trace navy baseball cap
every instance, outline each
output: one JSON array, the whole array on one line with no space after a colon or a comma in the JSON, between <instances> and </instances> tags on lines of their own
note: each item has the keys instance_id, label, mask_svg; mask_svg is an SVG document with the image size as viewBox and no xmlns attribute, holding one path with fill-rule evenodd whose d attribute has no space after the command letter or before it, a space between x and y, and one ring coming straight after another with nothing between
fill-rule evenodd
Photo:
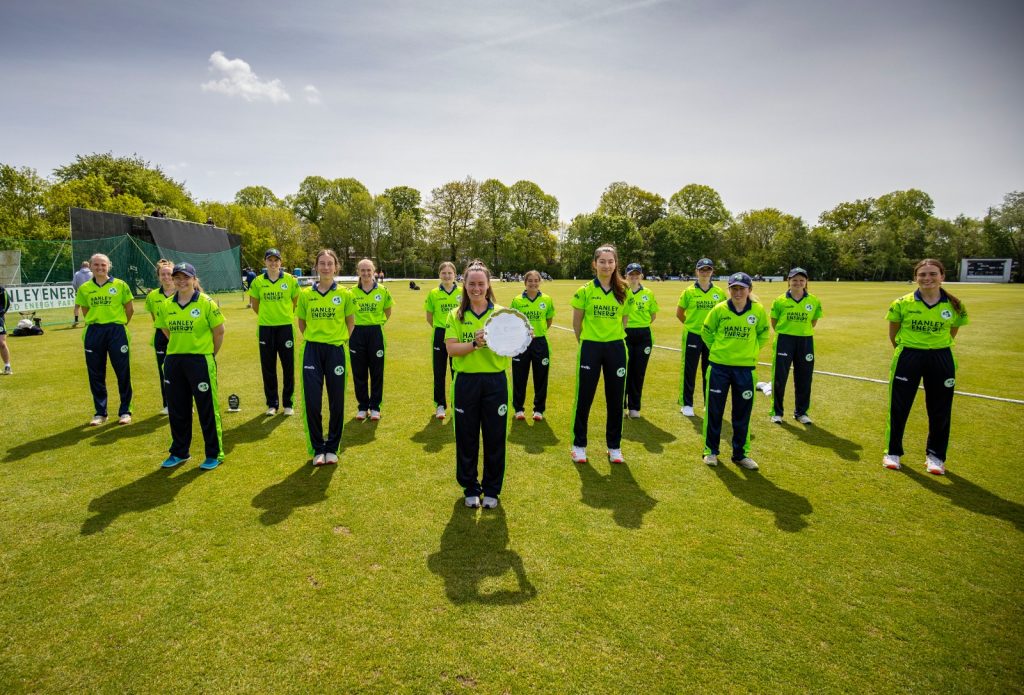
<instances>
[{"instance_id":1,"label":"navy baseball cap","mask_svg":"<svg viewBox=\"0 0 1024 695\"><path fill-rule=\"evenodd\" d=\"M281 254L279 250L275 248L269 248L265 253L265 259L272 257L276 257L280 260L282 258Z\"/></svg>"},{"instance_id":2,"label":"navy baseball cap","mask_svg":"<svg viewBox=\"0 0 1024 695\"><path fill-rule=\"evenodd\" d=\"M739 272L731 275L728 280L728 286L730 287L738 285L743 286L749 289L752 285L752 279L747 273Z\"/></svg>"},{"instance_id":3,"label":"navy baseball cap","mask_svg":"<svg viewBox=\"0 0 1024 695\"><path fill-rule=\"evenodd\" d=\"M627 275L633 272L637 272L642 274L643 270L642 271L642 266L638 263L631 263L626 266L625 272Z\"/></svg>"},{"instance_id":4,"label":"navy baseball cap","mask_svg":"<svg viewBox=\"0 0 1024 695\"><path fill-rule=\"evenodd\" d=\"M714 264L712 260L708 258L702 258L696 262L696 269L707 268L713 268Z\"/></svg>"},{"instance_id":5,"label":"navy baseball cap","mask_svg":"<svg viewBox=\"0 0 1024 695\"><path fill-rule=\"evenodd\" d=\"M196 277L196 271L193 265L186 262L175 264L171 275L182 274L192 278Z\"/></svg>"},{"instance_id":6,"label":"navy baseball cap","mask_svg":"<svg viewBox=\"0 0 1024 695\"><path fill-rule=\"evenodd\" d=\"M805 269L798 267L794 267L788 272L787 279L790 279L797 275L802 275L806 278L810 277Z\"/></svg>"}]
</instances>

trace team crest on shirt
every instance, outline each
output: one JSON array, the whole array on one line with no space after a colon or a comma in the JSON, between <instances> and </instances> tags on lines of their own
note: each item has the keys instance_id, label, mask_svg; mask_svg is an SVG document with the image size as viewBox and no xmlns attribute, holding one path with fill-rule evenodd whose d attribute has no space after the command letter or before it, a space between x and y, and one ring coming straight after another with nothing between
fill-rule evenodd
<instances>
[{"instance_id":1,"label":"team crest on shirt","mask_svg":"<svg viewBox=\"0 0 1024 695\"><path fill-rule=\"evenodd\" d=\"M281 286L280 286L282 290L287 290L288 288L288 287L287 283L282 283Z\"/></svg>"},{"instance_id":2,"label":"team crest on shirt","mask_svg":"<svg viewBox=\"0 0 1024 695\"><path fill-rule=\"evenodd\" d=\"M374 300L379 302L382 298L382 297L379 293L374 295Z\"/></svg>"},{"instance_id":3,"label":"team crest on shirt","mask_svg":"<svg viewBox=\"0 0 1024 695\"><path fill-rule=\"evenodd\" d=\"M945 309L940 314L943 319L948 319L952 318L952 312L947 309Z\"/></svg>"},{"instance_id":4,"label":"team crest on shirt","mask_svg":"<svg viewBox=\"0 0 1024 695\"><path fill-rule=\"evenodd\" d=\"M209 391L210 385L206 382L200 382L197 386L197 387L199 391L204 393Z\"/></svg>"},{"instance_id":5,"label":"team crest on shirt","mask_svg":"<svg viewBox=\"0 0 1024 695\"><path fill-rule=\"evenodd\" d=\"M546 305L543 301L539 304L539 308L542 310L546 309Z\"/></svg>"},{"instance_id":6,"label":"team crest on shirt","mask_svg":"<svg viewBox=\"0 0 1024 695\"><path fill-rule=\"evenodd\" d=\"M110 295L116 295L117 293L117 289L116 287L113 287L109 288L108 293Z\"/></svg>"},{"instance_id":7,"label":"team crest on shirt","mask_svg":"<svg viewBox=\"0 0 1024 695\"><path fill-rule=\"evenodd\" d=\"M750 400L753 396L753 391L749 390L746 390L741 394L743 399L746 400Z\"/></svg>"},{"instance_id":8,"label":"team crest on shirt","mask_svg":"<svg viewBox=\"0 0 1024 695\"><path fill-rule=\"evenodd\" d=\"M645 295L642 298L642 302L646 303L649 301L649 297Z\"/></svg>"},{"instance_id":9,"label":"team crest on shirt","mask_svg":"<svg viewBox=\"0 0 1024 695\"><path fill-rule=\"evenodd\" d=\"M190 316L194 318L199 318L201 312L199 308L193 308L190 312Z\"/></svg>"},{"instance_id":10,"label":"team crest on shirt","mask_svg":"<svg viewBox=\"0 0 1024 695\"><path fill-rule=\"evenodd\" d=\"M752 315L746 319L746 320L748 324L753 325L757 322L757 320L756 316Z\"/></svg>"},{"instance_id":11,"label":"team crest on shirt","mask_svg":"<svg viewBox=\"0 0 1024 695\"><path fill-rule=\"evenodd\" d=\"M342 299L338 296L336 296L332 298L332 303L336 305L340 305Z\"/></svg>"},{"instance_id":12,"label":"team crest on shirt","mask_svg":"<svg viewBox=\"0 0 1024 695\"><path fill-rule=\"evenodd\" d=\"M955 384L955 378L951 378L944 381L944 385L949 388L953 388Z\"/></svg>"},{"instance_id":13,"label":"team crest on shirt","mask_svg":"<svg viewBox=\"0 0 1024 695\"><path fill-rule=\"evenodd\" d=\"M712 295L712 299L717 301L720 300L720 295L716 293Z\"/></svg>"},{"instance_id":14,"label":"team crest on shirt","mask_svg":"<svg viewBox=\"0 0 1024 695\"><path fill-rule=\"evenodd\" d=\"M804 307L806 311L811 312L813 309L813 305L810 303L806 304L805 303Z\"/></svg>"},{"instance_id":15,"label":"team crest on shirt","mask_svg":"<svg viewBox=\"0 0 1024 695\"><path fill-rule=\"evenodd\" d=\"M344 374L344 366L339 365L334 368L334 371L335 375L340 376Z\"/></svg>"},{"instance_id":16,"label":"team crest on shirt","mask_svg":"<svg viewBox=\"0 0 1024 695\"><path fill-rule=\"evenodd\" d=\"M624 377L626 373L626 369L621 367L616 371L617 376L620 377Z\"/></svg>"},{"instance_id":17,"label":"team crest on shirt","mask_svg":"<svg viewBox=\"0 0 1024 695\"><path fill-rule=\"evenodd\" d=\"M498 416L505 416L507 412L508 409L506 404L503 404L498 407L497 412Z\"/></svg>"}]
</instances>

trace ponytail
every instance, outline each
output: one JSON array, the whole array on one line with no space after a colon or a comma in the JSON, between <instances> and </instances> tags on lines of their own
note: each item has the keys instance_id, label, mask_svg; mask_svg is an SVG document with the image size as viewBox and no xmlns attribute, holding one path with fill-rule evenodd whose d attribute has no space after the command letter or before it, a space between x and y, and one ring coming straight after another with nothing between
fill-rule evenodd
<instances>
[{"instance_id":1,"label":"ponytail","mask_svg":"<svg viewBox=\"0 0 1024 695\"><path fill-rule=\"evenodd\" d=\"M469 262L464 271L463 276L463 291L461 295L460 302L456 313L457 319L462 323L464 315L470 304L470 299L469 294L466 290L466 284L468 280L468 276L470 272L482 272L487 276L488 284L486 295L486 299L493 304L495 301L495 296L490 282L491 278L491 274L483 262L477 259Z\"/></svg>"},{"instance_id":2,"label":"ponytail","mask_svg":"<svg viewBox=\"0 0 1024 695\"><path fill-rule=\"evenodd\" d=\"M919 268L926 265L932 265L938 268L944 282L946 272L943 263L939 260L932 258L925 258L918 262L914 267L914 273L915 277ZM958 315L963 314L962 304L960 299L947 291L941 287L941 291L946 297Z\"/></svg>"}]
</instances>

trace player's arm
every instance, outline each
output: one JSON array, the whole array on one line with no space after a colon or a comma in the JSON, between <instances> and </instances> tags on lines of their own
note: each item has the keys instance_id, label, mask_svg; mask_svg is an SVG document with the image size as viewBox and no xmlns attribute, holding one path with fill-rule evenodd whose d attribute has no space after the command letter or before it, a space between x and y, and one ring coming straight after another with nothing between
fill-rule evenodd
<instances>
[{"instance_id":1,"label":"player's arm","mask_svg":"<svg viewBox=\"0 0 1024 695\"><path fill-rule=\"evenodd\" d=\"M771 327L774 332L776 330L777 322L778 321L776 317L772 316L770 319ZM813 327L813 323L812 321L812 325Z\"/></svg>"},{"instance_id":2,"label":"player's arm","mask_svg":"<svg viewBox=\"0 0 1024 695\"><path fill-rule=\"evenodd\" d=\"M354 331L355 323L354 314L350 314L345 317L348 333L349 339Z\"/></svg>"},{"instance_id":3,"label":"player's arm","mask_svg":"<svg viewBox=\"0 0 1024 695\"><path fill-rule=\"evenodd\" d=\"M686 311L684 307L676 307L676 318L681 324L685 322L686 315Z\"/></svg>"},{"instance_id":4,"label":"player's arm","mask_svg":"<svg viewBox=\"0 0 1024 695\"><path fill-rule=\"evenodd\" d=\"M952 326L950 329L950 334L951 338L955 338L959 330L959 326Z\"/></svg>"},{"instance_id":5,"label":"player's arm","mask_svg":"<svg viewBox=\"0 0 1024 695\"><path fill-rule=\"evenodd\" d=\"M657 312L653 312L650 316L650 320L652 324L655 322L657 316Z\"/></svg>"},{"instance_id":6,"label":"player's arm","mask_svg":"<svg viewBox=\"0 0 1024 695\"><path fill-rule=\"evenodd\" d=\"M578 343L581 337L583 319L584 317L584 310L575 308L573 310L573 329Z\"/></svg>"},{"instance_id":7,"label":"player's arm","mask_svg":"<svg viewBox=\"0 0 1024 695\"><path fill-rule=\"evenodd\" d=\"M260 299L250 295L250 306L254 313L259 314Z\"/></svg>"},{"instance_id":8,"label":"player's arm","mask_svg":"<svg viewBox=\"0 0 1024 695\"><path fill-rule=\"evenodd\" d=\"M215 358L218 353L223 342L225 331L225 327L223 323L211 328L211 332L213 341L213 354Z\"/></svg>"},{"instance_id":9,"label":"player's arm","mask_svg":"<svg viewBox=\"0 0 1024 695\"><path fill-rule=\"evenodd\" d=\"M301 335L304 337L304 333L306 328L306 321L302 318L298 318L297 321L298 329Z\"/></svg>"},{"instance_id":10,"label":"player's arm","mask_svg":"<svg viewBox=\"0 0 1024 695\"><path fill-rule=\"evenodd\" d=\"M474 340L471 342L461 342L456 338L446 338L445 343L447 352L450 357L463 356L473 352L486 344L483 334L482 328L474 333Z\"/></svg>"},{"instance_id":11,"label":"player's arm","mask_svg":"<svg viewBox=\"0 0 1024 695\"><path fill-rule=\"evenodd\" d=\"M390 319L392 313L392 309L393 308L389 307L383 310L383 312L387 320L391 320Z\"/></svg>"},{"instance_id":12,"label":"player's arm","mask_svg":"<svg viewBox=\"0 0 1024 695\"><path fill-rule=\"evenodd\" d=\"M126 317L126 325L130 322L134 314L134 304L132 300L130 300L124 304L124 309Z\"/></svg>"},{"instance_id":13,"label":"player's arm","mask_svg":"<svg viewBox=\"0 0 1024 695\"><path fill-rule=\"evenodd\" d=\"M898 322L893 322L889 321L889 338L891 345L892 343L893 348L897 348L896 340L896 336L902 324ZM952 336L952 330L951 333Z\"/></svg>"},{"instance_id":14,"label":"player's arm","mask_svg":"<svg viewBox=\"0 0 1024 695\"><path fill-rule=\"evenodd\" d=\"M429 311L426 311L425 313L426 319L427 325L433 327L433 312Z\"/></svg>"}]
</instances>

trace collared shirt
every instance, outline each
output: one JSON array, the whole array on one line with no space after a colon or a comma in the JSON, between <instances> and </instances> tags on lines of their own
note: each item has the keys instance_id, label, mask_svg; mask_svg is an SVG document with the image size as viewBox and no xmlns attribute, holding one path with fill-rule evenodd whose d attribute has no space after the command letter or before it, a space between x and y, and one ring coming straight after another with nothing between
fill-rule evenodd
<instances>
[{"instance_id":1,"label":"collared shirt","mask_svg":"<svg viewBox=\"0 0 1024 695\"><path fill-rule=\"evenodd\" d=\"M317 284L305 289L300 293L296 310L296 316L305 322L304 340L336 345L341 345L347 342L349 337L346 317L355 315L355 305L349 290L333 283L325 294L317 290Z\"/></svg>"},{"instance_id":2,"label":"collared shirt","mask_svg":"<svg viewBox=\"0 0 1024 695\"><path fill-rule=\"evenodd\" d=\"M684 309L685 315L683 326L685 332L700 333L705 319L709 312L719 303L727 299L729 295L723 290L712 283L707 290L703 290L696 281L693 286L688 288L682 292L677 306Z\"/></svg>"},{"instance_id":3,"label":"collared shirt","mask_svg":"<svg viewBox=\"0 0 1024 695\"><path fill-rule=\"evenodd\" d=\"M269 326L290 325L294 318L294 306L293 301L299 296L300 290L299 285L295 277L288 273L282 272L276 281L271 281L265 272L251 281L248 294L260 302L258 312L258 326Z\"/></svg>"},{"instance_id":4,"label":"collared shirt","mask_svg":"<svg viewBox=\"0 0 1024 695\"><path fill-rule=\"evenodd\" d=\"M393 299L386 287L375 282L368 291L363 291L359 283L349 291L355 304L355 326L383 325L387 320L384 310L393 307Z\"/></svg>"},{"instance_id":5,"label":"collared shirt","mask_svg":"<svg viewBox=\"0 0 1024 695\"><path fill-rule=\"evenodd\" d=\"M525 291L515 297L511 303L510 308L517 310L525 315L533 328L534 337L546 337L548 330L548 320L553 319L555 311L553 300L549 295L539 292L535 298L531 299Z\"/></svg>"},{"instance_id":6,"label":"collared shirt","mask_svg":"<svg viewBox=\"0 0 1024 695\"><path fill-rule=\"evenodd\" d=\"M94 277L79 287L76 296L76 304L88 308L84 321L86 325L99 324L127 324L127 316L123 307L133 300L132 292L128 286L122 279L109 278L102 286L96 283Z\"/></svg>"},{"instance_id":7,"label":"collared shirt","mask_svg":"<svg viewBox=\"0 0 1024 695\"><path fill-rule=\"evenodd\" d=\"M588 283L577 290L570 303L573 308L584 312L580 339L598 342L608 342L625 339L625 330L622 320L624 316L629 316L632 309L633 299L627 286L624 302L620 304L616 299L612 287L605 291L596 277L592 282Z\"/></svg>"},{"instance_id":8,"label":"collared shirt","mask_svg":"<svg viewBox=\"0 0 1024 695\"><path fill-rule=\"evenodd\" d=\"M466 355L452 357L453 367L456 373L494 373L506 370L511 365L511 358L498 355L487 347L477 347ZM449 313L445 332L445 340L454 339L458 342L473 342L477 331L482 329L492 312L503 307L489 303L487 307L482 314L478 315L473 312L468 306L461 321L457 317L458 309L454 309Z\"/></svg>"},{"instance_id":9,"label":"collared shirt","mask_svg":"<svg viewBox=\"0 0 1024 695\"><path fill-rule=\"evenodd\" d=\"M945 291L940 288L940 298L934 306L927 305L918 290L898 298L891 304L886 317L888 321L901 324L894 340L898 346L922 349L939 349L953 346L954 342L951 332L952 328L969 324L967 308L961 300L960 312L956 310Z\"/></svg>"},{"instance_id":10,"label":"collared shirt","mask_svg":"<svg viewBox=\"0 0 1024 695\"><path fill-rule=\"evenodd\" d=\"M791 292L787 291L784 295L779 296L771 305L770 316L777 321L775 327L776 333L797 336L812 336L814 332L813 322L824 316L819 298L806 292L799 301L793 299Z\"/></svg>"},{"instance_id":11,"label":"collared shirt","mask_svg":"<svg viewBox=\"0 0 1024 695\"><path fill-rule=\"evenodd\" d=\"M652 315L658 313L660 308L656 299L652 291L645 288L641 285L639 290L634 292L631 288L627 288L627 296L632 296L633 303L627 326L629 328L643 328L650 327L652 322Z\"/></svg>"},{"instance_id":12,"label":"collared shirt","mask_svg":"<svg viewBox=\"0 0 1024 695\"><path fill-rule=\"evenodd\" d=\"M759 350L769 342L770 338L768 318L763 306L758 302L748 299L746 306L740 311L735 310L730 299L717 304L708 314L702 328L703 342L708 346L710 362L728 366L756 367Z\"/></svg>"},{"instance_id":13,"label":"collared shirt","mask_svg":"<svg viewBox=\"0 0 1024 695\"><path fill-rule=\"evenodd\" d=\"M424 302L424 310L432 314L433 326L437 328L446 328L448 314L460 304L462 294L462 290L457 284L453 284L452 290L448 292L441 285L429 291Z\"/></svg>"},{"instance_id":14,"label":"collared shirt","mask_svg":"<svg viewBox=\"0 0 1024 695\"><path fill-rule=\"evenodd\" d=\"M196 290L184 306L180 305L175 294L159 304L155 322L157 328L165 329L170 333L166 354L214 354L213 329L224 323L224 318L217 304L211 297Z\"/></svg>"}]
</instances>

